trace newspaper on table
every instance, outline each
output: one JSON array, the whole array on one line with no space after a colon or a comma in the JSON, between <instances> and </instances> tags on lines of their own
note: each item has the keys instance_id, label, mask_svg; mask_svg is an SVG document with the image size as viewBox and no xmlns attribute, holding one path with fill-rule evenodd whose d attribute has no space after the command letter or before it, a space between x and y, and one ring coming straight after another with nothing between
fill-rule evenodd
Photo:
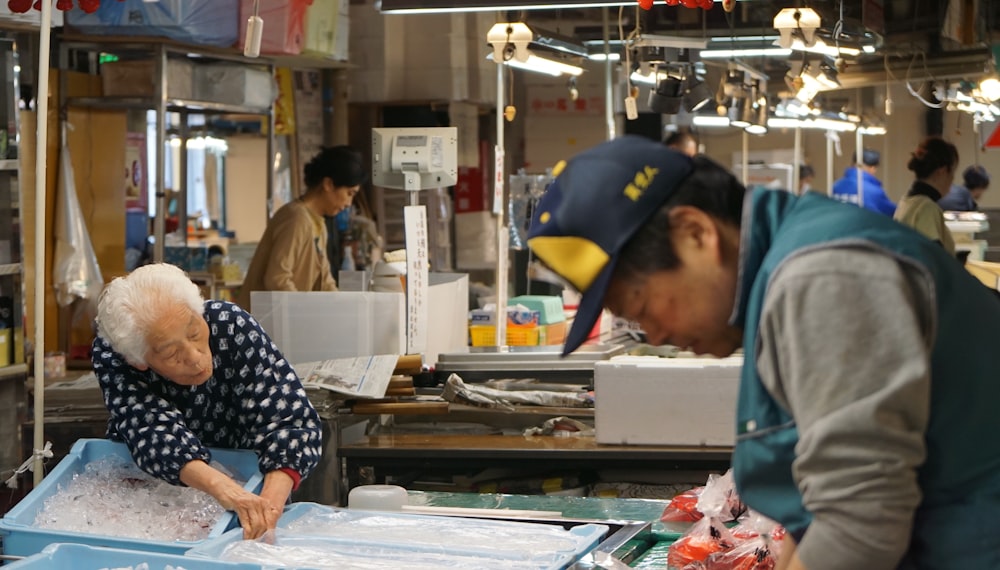
<instances>
[{"instance_id":1,"label":"newspaper on table","mask_svg":"<svg viewBox=\"0 0 1000 570\"><path fill-rule=\"evenodd\" d=\"M376 355L370 356L324 360L293 365L304 386L320 388L349 396L364 398L380 398L384 396L398 359L398 355Z\"/></svg>"}]
</instances>

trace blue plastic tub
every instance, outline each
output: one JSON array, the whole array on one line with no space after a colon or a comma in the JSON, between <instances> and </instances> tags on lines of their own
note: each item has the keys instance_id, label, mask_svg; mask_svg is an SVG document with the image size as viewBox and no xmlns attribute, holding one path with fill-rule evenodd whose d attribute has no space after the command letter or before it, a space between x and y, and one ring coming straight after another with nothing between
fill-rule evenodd
<instances>
[{"instance_id":1,"label":"blue plastic tub","mask_svg":"<svg viewBox=\"0 0 1000 570\"><path fill-rule=\"evenodd\" d=\"M567 530L542 523L500 521L480 518L466 519L394 512L379 512L344 509L311 503L297 503L287 507L278 525L275 545L297 550L314 548L328 550L346 558L381 560L387 563L398 562L400 567L433 564L434 556L443 556L440 567L458 567L455 561L465 557L479 558L476 567L521 568L536 570L559 570L567 567L593 549L608 532L608 525L582 524ZM547 531L562 531L566 540L565 548L529 555L515 550L505 550L490 543L490 534L513 526L519 530L534 526ZM424 530L442 521L461 526L460 532L441 531L437 542L380 537L379 532L388 532L396 522L404 529L408 526L420 526ZM209 539L187 552L187 556L219 561L229 546L242 540L242 531L234 530L216 538ZM289 530L297 520L308 516L319 516L344 525L346 535L327 534L324 523L312 524L309 529ZM373 533L366 537L359 529L370 529ZM446 564L447 557L452 557L450 566Z\"/></svg>"},{"instance_id":2,"label":"blue plastic tub","mask_svg":"<svg viewBox=\"0 0 1000 570\"><path fill-rule=\"evenodd\" d=\"M181 554L204 541L158 541L34 528L34 522L45 501L71 482L74 475L81 474L87 464L109 456L118 456L131 462L131 456L125 444L102 439L80 439L75 443L67 456L24 498L0 520L0 537L2 537L4 555L29 556L40 552L48 545L54 543L69 543L162 553ZM246 481L245 488L256 493L262 486L263 478L258 468L258 458L252 450L211 449L213 461L220 463L238 478ZM209 538L220 536L226 531L238 525L238 519L234 513L226 511L209 533Z\"/></svg>"},{"instance_id":3,"label":"blue plastic tub","mask_svg":"<svg viewBox=\"0 0 1000 570\"><path fill-rule=\"evenodd\" d=\"M135 566L142 563L147 563L150 570L164 570L167 565L196 570L262 570L261 566L253 564L212 561L198 561L195 567L190 559L183 556L88 546L76 544L54 544L47 547L40 553L2 567L6 570L97 570Z\"/></svg>"}]
</instances>

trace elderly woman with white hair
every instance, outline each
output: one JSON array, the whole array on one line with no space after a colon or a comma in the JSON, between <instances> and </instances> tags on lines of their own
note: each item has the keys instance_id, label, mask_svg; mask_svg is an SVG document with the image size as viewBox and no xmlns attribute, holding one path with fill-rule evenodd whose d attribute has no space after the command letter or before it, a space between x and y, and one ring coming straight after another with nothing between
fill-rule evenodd
<instances>
[{"instance_id":1,"label":"elderly woman with white hair","mask_svg":"<svg viewBox=\"0 0 1000 570\"><path fill-rule=\"evenodd\" d=\"M113 280L101 295L98 308L98 334L93 345L92 360L109 412L108 437L126 443L139 468L162 480L199 489L213 496L222 506L237 513L246 538L256 538L274 527L290 494L317 464L321 456L321 423L296 374L260 325L236 304L203 299L197 286L178 268L164 263L140 267L127 276ZM210 465L209 446L255 450L265 480L259 497Z\"/></svg>"}]
</instances>

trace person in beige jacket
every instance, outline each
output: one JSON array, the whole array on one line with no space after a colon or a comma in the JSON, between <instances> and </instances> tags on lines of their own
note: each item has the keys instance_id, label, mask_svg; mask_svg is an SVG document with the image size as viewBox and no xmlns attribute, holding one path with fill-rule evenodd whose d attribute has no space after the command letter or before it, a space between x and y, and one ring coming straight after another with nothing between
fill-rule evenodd
<instances>
[{"instance_id":1,"label":"person in beige jacket","mask_svg":"<svg viewBox=\"0 0 1000 570\"><path fill-rule=\"evenodd\" d=\"M337 291L326 254L327 234L323 216L333 216L350 206L366 177L360 153L348 146L327 147L310 160L303 170L307 189L304 195L280 208L272 217L259 242L243 283L237 303L248 311L252 309L250 299L252 291Z\"/></svg>"},{"instance_id":2,"label":"person in beige jacket","mask_svg":"<svg viewBox=\"0 0 1000 570\"><path fill-rule=\"evenodd\" d=\"M899 203L894 215L895 220L909 226L927 237L939 243L951 254L955 255L955 243L952 235L945 223L942 209L938 205L938 200L949 193L960 157L955 146L939 137L927 137L913 153L907 167L914 172L916 179L907 194Z\"/></svg>"}]
</instances>

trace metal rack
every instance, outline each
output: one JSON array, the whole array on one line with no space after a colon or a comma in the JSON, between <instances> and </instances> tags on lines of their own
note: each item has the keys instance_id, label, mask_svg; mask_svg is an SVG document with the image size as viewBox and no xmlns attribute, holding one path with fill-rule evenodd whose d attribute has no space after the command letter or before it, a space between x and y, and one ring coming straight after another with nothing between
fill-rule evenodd
<instances>
[{"instance_id":1,"label":"metal rack","mask_svg":"<svg viewBox=\"0 0 1000 570\"><path fill-rule=\"evenodd\" d=\"M90 68L97 69L97 54L104 53L129 55L147 54L154 63L154 94L150 97L67 97L67 73L60 73L60 109L64 111L70 107L105 109L156 110L156 163L155 167L156 209L153 232L155 240L153 254L154 261L164 261L165 219L168 205L165 184L165 147L167 140L167 112L176 112L181 115L179 133L182 149L187 147L189 115L255 115L266 117L268 124L267 134L266 191L269 218L271 213L274 179L272 169L275 152L275 120L273 103L265 107L256 107L169 97L167 63L170 58L180 58L209 62L225 61L267 69L273 76L275 64L269 59L248 59L229 50L192 46L158 38L93 37L63 36L59 43L59 69L69 70L73 52L88 53ZM188 160L186 152L180 152L179 226L182 230L187 227L187 192Z\"/></svg>"}]
</instances>

